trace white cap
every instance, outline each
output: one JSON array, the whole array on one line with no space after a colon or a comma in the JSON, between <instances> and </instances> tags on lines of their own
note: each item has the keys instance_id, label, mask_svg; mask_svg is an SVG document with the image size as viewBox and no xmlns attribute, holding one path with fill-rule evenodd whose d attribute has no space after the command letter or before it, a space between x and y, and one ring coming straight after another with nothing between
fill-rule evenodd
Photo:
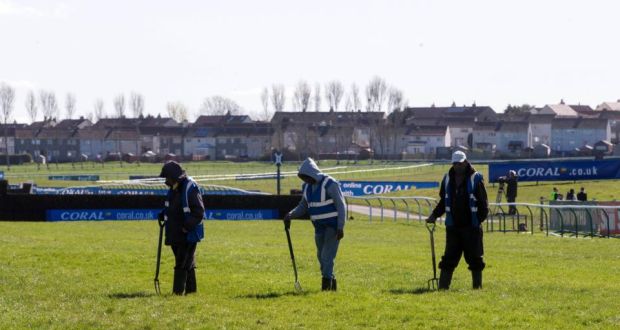
<instances>
[{"instance_id":1,"label":"white cap","mask_svg":"<svg viewBox=\"0 0 620 330\"><path fill-rule=\"evenodd\" d=\"M466 155L464 152L460 151L457 151L453 153L452 158L452 163L461 163L465 161L466 159Z\"/></svg>"}]
</instances>

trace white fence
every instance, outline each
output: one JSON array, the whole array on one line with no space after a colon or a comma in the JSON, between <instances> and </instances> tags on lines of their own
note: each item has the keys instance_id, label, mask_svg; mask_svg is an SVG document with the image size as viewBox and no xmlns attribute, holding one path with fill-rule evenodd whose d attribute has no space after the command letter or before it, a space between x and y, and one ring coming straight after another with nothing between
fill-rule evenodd
<instances>
[{"instance_id":1,"label":"white fence","mask_svg":"<svg viewBox=\"0 0 620 330\"><path fill-rule=\"evenodd\" d=\"M542 202L538 204L532 203L489 203L489 214L484 226L487 232L528 232L533 235L537 229L547 235L553 235L577 237L620 237L620 203L609 202L585 203L572 202L574 204L546 204ZM417 196L399 197L373 196L364 196L362 197L346 197L347 201L348 212L354 209L356 213L365 213L369 218L370 222L377 219L383 222L387 217L393 220L404 219L408 222L413 220L424 221L430 214L437 203L437 199ZM514 214L508 212L511 205L516 207ZM444 219L439 219L440 224Z\"/></svg>"}]
</instances>

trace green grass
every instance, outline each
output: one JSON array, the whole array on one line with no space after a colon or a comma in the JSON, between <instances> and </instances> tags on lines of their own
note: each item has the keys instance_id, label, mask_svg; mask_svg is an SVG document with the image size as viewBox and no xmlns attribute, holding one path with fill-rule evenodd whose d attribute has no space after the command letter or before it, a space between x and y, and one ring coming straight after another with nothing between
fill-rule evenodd
<instances>
[{"instance_id":1,"label":"green grass","mask_svg":"<svg viewBox=\"0 0 620 330\"><path fill-rule=\"evenodd\" d=\"M52 181L47 179L49 175L64 174L99 174L102 180L127 180L129 175L158 175L162 164L125 164L121 167L118 162L109 162L104 165L88 163L83 166L77 163L74 168L71 164L51 164L49 168L43 167L39 169L33 164L14 166L8 171L4 167L5 175L12 184L31 180L41 186L71 186L96 184L96 182ZM347 168L334 171L353 171L384 168L384 171L370 172L356 172L334 175L338 180L433 181L440 182L449 165L437 165L408 169L397 169L402 166L415 165L417 163L390 163L361 161L357 164L345 163L338 164L334 161L322 161L321 168L344 166ZM615 200L620 194L620 186L616 184L619 180L604 180L600 181L554 182L542 182L538 184L531 182L520 182L518 201L523 202L538 203L541 196L548 198L554 186L559 188L560 192L565 194L571 187L578 191L581 186L586 188L590 199L605 200ZM183 165L191 176L210 175L260 173L275 172L275 166L265 162L236 163L220 161L186 162ZM231 179L212 181L204 181L203 184L225 185L243 189L258 190L272 193L276 193L276 183L274 179L242 181ZM388 194L388 196L421 196L437 198L438 188L406 191ZM292 189L300 189L301 181L294 176L282 179L282 192L286 194ZM490 201L494 201L497 194L497 185L487 184ZM296 171L300 163L292 162L285 162L282 171ZM488 177L488 165L474 165L482 173Z\"/></svg>"},{"instance_id":2,"label":"green grass","mask_svg":"<svg viewBox=\"0 0 620 330\"><path fill-rule=\"evenodd\" d=\"M280 222L207 222L205 241L198 246L197 254L198 294L185 297L153 295L153 277L158 226L152 221L130 222L30 223L0 222L0 328L166 329L187 328L397 328L618 328L620 324L620 282L616 281L620 270L619 240L559 238L537 235L486 233L485 240L487 268L484 273L484 290L472 291L470 277L463 259L455 274L452 291L444 292L425 292L426 281L432 277L428 233L420 223L371 223L359 218L348 223L336 263L336 270L339 280L339 293L323 293L319 291L320 277L313 244L313 229L308 222L294 221L292 235L304 294L294 294L293 276L284 233ZM164 292L171 291L173 257L167 247L163 253L161 283ZM444 232L440 226L436 235L439 257L443 252Z\"/></svg>"}]
</instances>

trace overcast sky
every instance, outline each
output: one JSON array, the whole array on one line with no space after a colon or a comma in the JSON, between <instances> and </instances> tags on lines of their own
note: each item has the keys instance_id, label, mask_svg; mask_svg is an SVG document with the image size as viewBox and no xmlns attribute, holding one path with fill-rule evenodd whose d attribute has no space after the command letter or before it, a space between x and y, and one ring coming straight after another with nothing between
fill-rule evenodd
<instances>
[{"instance_id":1,"label":"overcast sky","mask_svg":"<svg viewBox=\"0 0 620 330\"><path fill-rule=\"evenodd\" d=\"M375 75L385 78L388 83L402 89L410 106L465 104L489 105L500 112L509 104L531 103L539 106L564 101L592 105L620 99L620 48L619 1L521 0L517 1L477 0L342 1L334 0L295 1L291 0L232 1L36 1L0 0L0 81L16 87L17 95L13 117L20 121L28 121L24 108L25 94L30 90L54 90L63 108L66 92L75 93L79 115L92 112L95 99L104 98L108 114L113 114L112 98L119 93L139 92L145 96L146 112L164 115L167 101L182 101L195 116L205 96L222 95L233 99L252 114L261 110L260 93L263 87L283 83L289 95L300 79L323 84L332 79L341 80L347 88L354 82L362 88ZM293 104L287 99L287 110Z\"/></svg>"}]
</instances>

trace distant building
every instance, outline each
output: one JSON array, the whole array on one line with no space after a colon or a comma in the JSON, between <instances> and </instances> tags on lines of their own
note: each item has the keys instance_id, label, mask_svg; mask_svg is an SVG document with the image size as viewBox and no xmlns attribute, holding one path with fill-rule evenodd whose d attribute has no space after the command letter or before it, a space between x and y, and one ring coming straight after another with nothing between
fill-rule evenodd
<instances>
[{"instance_id":1,"label":"distant building","mask_svg":"<svg viewBox=\"0 0 620 330\"><path fill-rule=\"evenodd\" d=\"M533 110L533 113L539 115L554 115L557 117L577 117L578 113L572 107L561 102L560 104L554 104L546 105L542 108L537 108Z\"/></svg>"},{"instance_id":2,"label":"distant building","mask_svg":"<svg viewBox=\"0 0 620 330\"><path fill-rule=\"evenodd\" d=\"M532 132L530 123L525 121L521 122L514 122L502 121L496 132L497 136L497 151L504 155L516 156L520 156L523 150L532 146Z\"/></svg>"},{"instance_id":3,"label":"distant building","mask_svg":"<svg viewBox=\"0 0 620 330\"><path fill-rule=\"evenodd\" d=\"M474 124L473 131L473 140L472 144L474 149L478 149L482 151L489 152L495 152L497 148L498 139L497 132L502 123L499 122L479 122Z\"/></svg>"},{"instance_id":4,"label":"distant building","mask_svg":"<svg viewBox=\"0 0 620 330\"><path fill-rule=\"evenodd\" d=\"M16 149L15 148L16 134L16 130L25 128L28 125L24 124L13 123L11 124L0 124L0 154L7 154L15 154ZM4 140L6 135L6 141Z\"/></svg>"},{"instance_id":5,"label":"distant building","mask_svg":"<svg viewBox=\"0 0 620 330\"><path fill-rule=\"evenodd\" d=\"M370 148L377 154L389 153L388 146L394 147L393 131L386 130L383 112L332 112L276 112L270 121L273 131L272 145L274 149L287 150L296 154L301 158L312 155L346 153L352 149Z\"/></svg>"},{"instance_id":6,"label":"distant building","mask_svg":"<svg viewBox=\"0 0 620 330\"><path fill-rule=\"evenodd\" d=\"M253 121L248 115L233 115L229 113L225 115L200 116L188 131L184 143L185 147L184 155L198 158L221 159L257 159L266 157L270 154L272 147L272 131L271 124L267 122L261 122Z\"/></svg>"},{"instance_id":7,"label":"distant building","mask_svg":"<svg viewBox=\"0 0 620 330\"><path fill-rule=\"evenodd\" d=\"M593 144L601 140L610 140L611 136L611 131L608 119L592 118L555 118L552 123L552 136L551 147L554 153L564 153L573 152L577 149L586 146L593 146Z\"/></svg>"},{"instance_id":8,"label":"distant building","mask_svg":"<svg viewBox=\"0 0 620 330\"><path fill-rule=\"evenodd\" d=\"M401 147L402 151L408 154L418 154L435 155L438 147L450 147L450 131L448 126L408 126L406 132L402 138L403 142Z\"/></svg>"},{"instance_id":9,"label":"distant building","mask_svg":"<svg viewBox=\"0 0 620 330\"><path fill-rule=\"evenodd\" d=\"M196 160L210 159L212 160L216 159L216 137L217 127L205 127L191 126L188 130L184 138L184 151L183 155L186 157L191 157Z\"/></svg>"},{"instance_id":10,"label":"distant building","mask_svg":"<svg viewBox=\"0 0 620 330\"><path fill-rule=\"evenodd\" d=\"M474 147L469 144L473 141L473 128L475 123L486 122L497 122L497 114L491 107L485 106L478 106L474 104L471 106L457 106L453 104L451 107L407 107L402 112L389 114L392 116L399 116L403 118L401 121L408 125L449 126L450 146L455 147L459 146Z\"/></svg>"},{"instance_id":11,"label":"distant building","mask_svg":"<svg viewBox=\"0 0 620 330\"><path fill-rule=\"evenodd\" d=\"M618 102L604 102L597 106L595 110L598 111L620 111L620 100L616 101Z\"/></svg>"}]
</instances>

